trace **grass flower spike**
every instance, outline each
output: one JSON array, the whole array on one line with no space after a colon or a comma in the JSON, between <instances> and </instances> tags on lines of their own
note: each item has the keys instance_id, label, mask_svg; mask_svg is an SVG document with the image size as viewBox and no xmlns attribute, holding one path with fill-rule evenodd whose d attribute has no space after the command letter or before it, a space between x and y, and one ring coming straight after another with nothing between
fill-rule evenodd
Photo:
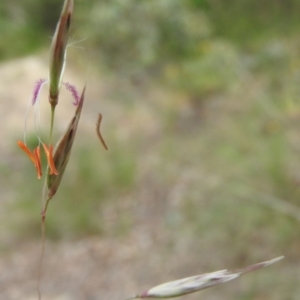
<instances>
[{"instance_id":1,"label":"grass flower spike","mask_svg":"<svg viewBox=\"0 0 300 300\"><path fill-rule=\"evenodd\" d=\"M66 61L66 51L72 14L73 10L73 0L66 0L63 7L59 22L56 29L51 47L50 61L49 78L49 101L52 107L56 106L58 101L59 91L60 86Z\"/></svg>"},{"instance_id":2,"label":"grass flower spike","mask_svg":"<svg viewBox=\"0 0 300 300\"><path fill-rule=\"evenodd\" d=\"M63 83L62 79L66 61L66 51L73 9L73 0L65 0L63 6L59 20L57 24L50 51L49 80L44 79L40 79L36 81L33 92L31 102L33 106L39 104L39 98L40 92L45 83L49 83L49 100L51 107L50 135L47 144L42 141L38 133L37 136L39 146L32 151L26 146L26 142L18 142L19 147L26 153L33 163L37 171L37 175L39 179L42 177L42 171L40 153L40 145L42 144L47 160L47 177L48 195L45 206L43 207L42 214L45 214L49 200L54 196L59 186L70 155L78 124L84 100L85 87L81 96L75 86L69 83ZM68 128L57 144L53 150L52 135L54 120L55 108L58 102L59 95L59 91L61 84L71 93L74 100L73 103L77 108ZM25 127L26 130L26 122Z\"/></svg>"},{"instance_id":3,"label":"grass flower spike","mask_svg":"<svg viewBox=\"0 0 300 300\"><path fill-rule=\"evenodd\" d=\"M70 26L73 9L73 0L65 0L64 4L59 21L57 25L53 40L51 47L50 56L49 79L49 102L51 106L51 113L50 136L50 143L52 139L52 133L54 121L55 108L58 102L59 95L59 91L61 83L66 62L66 52Z\"/></svg>"},{"instance_id":4,"label":"grass flower spike","mask_svg":"<svg viewBox=\"0 0 300 300\"><path fill-rule=\"evenodd\" d=\"M42 143L46 156L48 164L49 174L52 175L57 176L58 172L53 159L52 133L54 122L54 118L55 108L58 102L59 91L66 61L66 51L73 8L73 0L65 0L52 42L51 49L49 72L49 80L44 79L40 79L36 81L31 99L32 105L36 105L39 99L40 92L45 83L49 83L49 101L51 105L51 114L50 133L48 146L40 140L38 135L39 144ZM40 153L40 146L36 147L32 153L27 146L25 140L23 144L20 140L17 145L25 152L32 161L37 171L39 180L42 176ZM63 83L67 90L70 91L74 99L73 104L78 107L80 100L76 87L68 83Z\"/></svg>"},{"instance_id":5,"label":"grass flower spike","mask_svg":"<svg viewBox=\"0 0 300 300\"><path fill-rule=\"evenodd\" d=\"M57 169L58 173L57 177L54 172L52 174L50 169L48 176L47 185L48 183L48 198L52 198L56 192L59 186L70 156L72 147L75 137L83 105L84 101L85 88L84 88L78 105L74 116L71 121L66 131L57 144L54 151L53 162Z\"/></svg>"},{"instance_id":6,"label":"grass flower spike","mask_svg":"<svg viewBox=\"0 0 300 300\"><path fill-rule=\"evenodd\" d=\"M32 151L27 147L25 138L27 118L25 124L24 142L18 140L18 146L25 152L36 168L38 180L42 177L42 171L40 149L42 145L47 161L47 180L42 200L41 222L42 228L42 234L41 253L38 271L38 285L37 289L38 295L38 299L41 300L42 296L40 286L42 266L45 244L45 224L47 209L50 201L56 193L59 187L67 165L69 160L73 144L76 134L85 97L85 86L80 96L76 87L69 83L62 82L63 74L66 62L66 51L73 9L73 0L65 0L51 46L50 53L49 79L40 79L36 81L31 100L31 104L36 107L35 114L35 128L38 132L37 137L38 146ZM52 133L54 126L54 121L55 109L59 99L59 92L62 84L71 94L74 100L73 103L76 107L75 113L68 126L65 132L57 143L55 149L53 148L52 137ZM47 144L41 139L38 121L40 120L39 107L39 97L41 90L45 83L49 83L49 90L48 99L51 106L50 112L51 116L50 124L50 132ZM97 123L98 133L105 148L107 148L100 132L101 114Z\"/></svg>"}]
</instances>

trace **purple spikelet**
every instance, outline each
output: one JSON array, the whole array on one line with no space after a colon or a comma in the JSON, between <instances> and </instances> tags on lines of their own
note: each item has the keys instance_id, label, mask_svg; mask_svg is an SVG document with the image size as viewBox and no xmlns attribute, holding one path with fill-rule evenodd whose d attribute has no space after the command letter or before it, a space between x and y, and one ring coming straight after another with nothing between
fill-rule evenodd
<instances>
[{"instance_id":1,"label":"purple spikelet","mask_svg":"<svg viewBox=\"0 0 300 300\"><path fill-rule=\"evenodd\" d=\"M32 99L32 105L34 105L35 104L40 93L42 86L48 81L45 79L40 79L36 81L33 92Z\"/></svg>"},{"instance_id":2,"label":"purple spikelet","mask_svg":"<svg viewBox=\"0 0 300 300\"><path fill-rule=\"evenodd\" d=\"M71 92L72 96L74 99L73 105L78 106L79 104L80 98L77 88L73 85L67 82L68 83L63 83L63 84L66 88L67 90Z\"/></svg>"}]
</instances>

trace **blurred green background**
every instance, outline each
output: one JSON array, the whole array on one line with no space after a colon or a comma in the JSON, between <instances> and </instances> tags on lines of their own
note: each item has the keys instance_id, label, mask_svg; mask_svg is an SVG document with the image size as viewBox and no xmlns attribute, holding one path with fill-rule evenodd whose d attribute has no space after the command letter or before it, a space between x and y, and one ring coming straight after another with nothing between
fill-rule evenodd
<instances>
[{"instance_id":1,"label":"blurred green background","mask_svg":"<svg viewBox=\"0 0 300 300\"><path fill-rule=\"evenodd\" d=\"M157 253L165 258L175 257L179 250L187 254L186 264L179 262L177 277L181 276L180 269L198 273L200 266L205 266L207 271L225 267L238 267L282 255L286 255L285 266L275 266L265 272L260 279L249 279L247 288L228 291L229 299L299 299L300 210L300 159L299 127L300 123L300 2L296 0L184 0L77 0L75 4L74 18L72 24L72 40L74 44L67 67L84 82L88 69L92 65L91 79L92 95L86 117L95 118L81 123L94 125L97 116L88 113L99 110L104 114L103 133L110 151L102 150L93 128L79 132L64 180L56 197L50 205L47 223L47 238L55 242L92 237L123 239L131 235L148 234L156 237ZM46 56L63 1L10 0L0 2L0 59L3 63L31 55ZM2 205L3 225L2 231L9 235L10 243L1 245L4 252L18 241L40 239L40 219L39 215L42 184L36 181L32 166L16 148L12 140L10 158L1 162L1 185L4 196L14 198ZM36 143L35 133L28 134L28 143ZM16 132L21 138L23 128L16 128ZM276 274L279 269L284 270L284 275ZM37 74L37 79L46 74Z\"/></svg>"}]
</instances>

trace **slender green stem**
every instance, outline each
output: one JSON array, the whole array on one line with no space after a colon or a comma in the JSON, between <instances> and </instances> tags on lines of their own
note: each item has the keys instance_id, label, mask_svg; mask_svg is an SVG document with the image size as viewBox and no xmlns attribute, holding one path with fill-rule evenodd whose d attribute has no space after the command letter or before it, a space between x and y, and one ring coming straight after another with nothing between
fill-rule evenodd
<instances>
[{"instance_id":1,"label":"slender green stem","mask_svg":"<svg viewBox=\"0 0 300 300\"><path fill-rule=\"evenodd\" d=\"M42 269L44 253L45 251L45 223L46 211L44 208L42 212L41 232L42 236L41 247L40 258L38 268L38 284L37 286L38 300L42 300L41 287ZM46 206L48 202L48 200L47 199Z\"/></svg>"},{"instance_id":2,"label":"slender green stem","mask_svg":"<svg viewBox=\"0 0 300 300\"><path fill-rule=\"evenodd\" d=\"M51 116L50 131L49 144L52 144L52 136L54 123L55 109L56 105L51 105Z\"/></svg>"},{"instance_id":3,"label":"slender green stem","mask_svg":"<svg viewBox=\"0 0 300 300\"><path fill-rule=\"evenodd\" d=\"M53 197L49 197L46 201L45 205L42 212L42 220L44 220L45 219L48 206L49 203L52 198Z\"/></svg>"}]
</instances>

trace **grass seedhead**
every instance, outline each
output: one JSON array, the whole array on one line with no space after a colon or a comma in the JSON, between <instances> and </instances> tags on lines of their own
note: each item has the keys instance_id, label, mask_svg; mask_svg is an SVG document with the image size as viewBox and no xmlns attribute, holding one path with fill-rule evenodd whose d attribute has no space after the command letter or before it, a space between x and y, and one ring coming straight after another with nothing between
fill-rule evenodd
<instances>
[{"instance_id":1,"label":"grass seedhead","mask_svg":"<svg viewBox=\"0 0 300 300\"><path fill-rule=\"evenodd\" d=\"M279 261L285 257L281 256L274 259L252 265L236 271L230 271L224 270L203 274L190 277L178 280L165 283L154 287L146 291L131 298L127 299L150 298L171 298L180 296L194 292L232 280L238 278L240 275L263 268Z\"/></svg>"},{"instance_id":2,"label":"grass seedhead","mask_svg":"<svg viewBox=\"0 0 300 300\"><path fill-rule=\"evenodd\" d=\"M47 181L48 191L48 197L51 198L54 196L59 186L63 176L66 167L70 156L72 147L76 133L83 105L85 92L85 86L84 88L81 97L74 116L71 121L66 131L57 144L54 151L53 160L55 167L59 175L51 174L50 169L49 169Z\"/></svg>"},{"instance_id":3,"label":"grass seedhead","mask_svg":"<svg viewBox=\"0 0 300 300\"><path fill-rule=\"evenodd\" d=\"M61 82L66 61L66 50L69 34L69 32L73 10L73 0L65 0L64 4L59 21L57 25L53 40L51 47L49 77L49 101L51 105L55 107L58 101L59 89Z\"/></svg>"}]
</instances>

